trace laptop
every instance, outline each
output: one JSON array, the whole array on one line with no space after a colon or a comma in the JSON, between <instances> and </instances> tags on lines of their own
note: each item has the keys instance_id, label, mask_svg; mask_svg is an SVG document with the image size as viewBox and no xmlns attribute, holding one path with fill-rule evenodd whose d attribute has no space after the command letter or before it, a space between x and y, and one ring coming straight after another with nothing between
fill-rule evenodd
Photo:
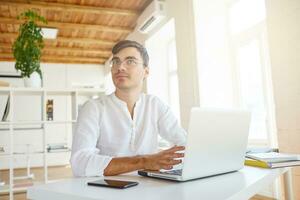
<instances>
[{"instance_id":1,"label":"laptop","mask_svg":"<svg viewBox=\"0 0 300 200\"><path fill-rule=\"evenodd\" d=\"M235 109L225 109L203 108L196 107L191 109L189 127L188 131L185 151L185 155L182 161L181 169L166 171L167 170L155 171L139 170L138 174L142 176L152 177L177 181L185 181L217 175L236 171L244 167L244 158L247 146L251 113L245 110Z\"/></svg>"}]
</instances>

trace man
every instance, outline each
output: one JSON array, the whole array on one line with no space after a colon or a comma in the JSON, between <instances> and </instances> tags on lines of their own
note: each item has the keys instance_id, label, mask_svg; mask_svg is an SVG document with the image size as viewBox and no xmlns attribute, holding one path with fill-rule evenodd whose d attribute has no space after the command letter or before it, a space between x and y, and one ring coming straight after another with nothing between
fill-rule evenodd
<instances>
[{"instance_id":1,"label":"man","mask_svg":"<svg viewBox=\"0 0 300 200\"><path fill-rule=\"evenodd\" d=\"M177 146L185 144L185 131L179 126L177 121L168 106L164 105L157 97L150 95L143 94L142 91L143 82L147 77L149 73L149 58L146 49L141 45L134 41L125 40L116 44L112 50L113 57L111 61L111 70L113 82L116 88L115 92L110 95L101 97L95 100L91 100L86 103L80 111L77 124L75 130L73 140L71 160L72 169L75 176L106 176L124 173L142 169L153 170L168 169L172 169L174 165L181 163L181 159L185 154L178 152L184 150L184 146ZM175 146L169 149L158 152L158 134L163 138L170 142Z\"/></svg>"}]
</instances>

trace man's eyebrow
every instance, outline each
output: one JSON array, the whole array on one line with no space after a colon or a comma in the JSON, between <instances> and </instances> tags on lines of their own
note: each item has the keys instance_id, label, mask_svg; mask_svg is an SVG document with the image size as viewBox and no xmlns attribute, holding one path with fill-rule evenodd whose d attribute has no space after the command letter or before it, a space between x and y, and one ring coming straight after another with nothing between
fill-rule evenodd
<instances>
[{"instance_id":1,"label":"man's eyebrow","mask_svg":"<svg viewBox=\"0 0 300 200\"><path fill-rule=\"evenodd\" d=\"M132 56L128 56L124 59L131 59L138 60L136 57Z\"/></svg>"},{"instance_id":2,"label":"man's eyebrow","mask_svg":"<svg viewBox=\"0 0 300 200\"><path fill-rule=\"evenodd\" d=\"M115 56L111 59L114 60L119 59L120 61L120 58L116 56Z\"/></svg>"}]
</instances>

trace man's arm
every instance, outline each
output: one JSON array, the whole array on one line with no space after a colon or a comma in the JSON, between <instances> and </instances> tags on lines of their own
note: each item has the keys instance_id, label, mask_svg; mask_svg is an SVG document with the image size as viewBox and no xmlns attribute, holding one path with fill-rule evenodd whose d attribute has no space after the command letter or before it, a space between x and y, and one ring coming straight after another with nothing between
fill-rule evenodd
<instances>
[{"instance_id":1,"label":"man's arm","mask_svg":"<svg viewBox=\"0 0 300 200\"><path fill-rule=\"evenodd\" d=\"M101 117L102 109L103 105L102 100L90 100L85 103L78 114L77 122L74 131L74 135L72 143L72 152L70 160L71 165L74 176L78 177L95 176L102 176L104 170L112 159L113 158L107 155L102 155L99 153L100 151L97 147L97 142L99 137L100 131L99 122L101 121Z\"/></svg>"},{"instance_id":2,"label":"man's arm","mask_svg":"<svg viewBox=\"0 0 300 200\"><path fill-rule=\"evenodd\" d=\"M105 169L104 171L104 175L107 176L117 175L120 174L142 169L153 170L168 169L172 169L174 165L180 164L182 162L181 159L175 159L184 157L184 153L177 153L177 151L181 151L185 149L185 147L183 146L175 146L171 148L160 152L155 154L138 156L131 157L127 157L113 158Z\"/></svg>"}]
</instances>

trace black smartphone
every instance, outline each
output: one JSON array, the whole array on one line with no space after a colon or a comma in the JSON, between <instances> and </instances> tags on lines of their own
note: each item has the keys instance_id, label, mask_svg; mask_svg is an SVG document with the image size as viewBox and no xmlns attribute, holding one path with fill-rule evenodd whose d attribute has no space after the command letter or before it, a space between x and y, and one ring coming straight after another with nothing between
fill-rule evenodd
<instances>
[{"instance_id":1,"label":"black smartphone","mask_svg":"<svg viewBox=\"0 0 300 200\"><path fill-rule=\"evenodd\" d=\"M113 188L123 189L138 185L138 182L129 181L115 180L106 179L102 179L100 180L90 182L86 183L91 186L110 187Z\"/></svg>"}]
</instances>

